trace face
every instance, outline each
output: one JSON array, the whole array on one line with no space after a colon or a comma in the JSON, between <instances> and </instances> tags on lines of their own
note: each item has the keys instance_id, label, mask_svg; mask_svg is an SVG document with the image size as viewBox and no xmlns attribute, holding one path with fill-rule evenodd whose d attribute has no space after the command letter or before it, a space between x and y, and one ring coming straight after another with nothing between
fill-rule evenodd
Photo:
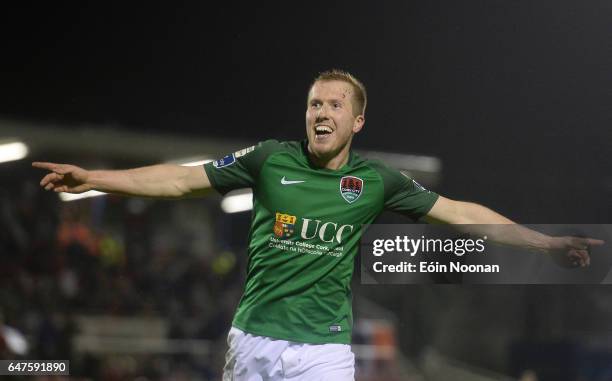
<instances>
[{"instance_id":1,"label":"face","mask_svg":"<svg viewBox=\"0 0 612 381\"><path fill-rule=\"evenodd\" d=\"M309 93L306 115L306 127L309 147L309 151L318 158L329 160L344 152L348 153L353 134L360 131L365 121L363 115L354 116L353 107L353 101L354 91L351 84L341 81L323 81L315 82Z\"/></svg>"}]
</instances>

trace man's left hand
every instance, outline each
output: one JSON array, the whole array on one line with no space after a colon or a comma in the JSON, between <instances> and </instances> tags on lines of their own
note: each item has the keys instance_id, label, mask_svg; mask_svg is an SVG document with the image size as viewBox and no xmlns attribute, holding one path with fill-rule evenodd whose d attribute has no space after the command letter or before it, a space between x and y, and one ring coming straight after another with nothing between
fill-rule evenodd
<instances>
[{"instance_id":1,"label":"man's left hand","mask_svg":"<svg viewBox=\"0 0 612 381\"><path fill-rule=\"evenodd\" d=\"M596 239L567 236L561 237L553 237L551 238L549 247L547 251L554 255L558 255L564 259L564 262L569 261L570 264L576 267L578 266L585 267L590 265L590 247L603 245L604 241Z\"/></svg>"}]
</instances>

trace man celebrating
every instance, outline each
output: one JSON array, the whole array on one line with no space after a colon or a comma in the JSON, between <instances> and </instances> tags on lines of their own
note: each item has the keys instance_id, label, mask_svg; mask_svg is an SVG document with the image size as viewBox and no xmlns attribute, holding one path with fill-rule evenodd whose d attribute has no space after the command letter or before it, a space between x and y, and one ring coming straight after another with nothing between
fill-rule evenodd
<instances>
[{"instance_id":1,"label":"man celebrating","mask_svg":"<svg viewBox=\"0 0 612 381\"><path fill-rule=\"evenodd\" d=\"M160 197L182 197L201 194L211 187L224 194L236 188L253 188L253 210L248 249L249 260L246 285L229 332L224 380L352 380L354 376L354 356L350 349L352 318L350 283L362 225L371 223L384 210L392 210L413 218L455 224L514 224L510 220L478 204L450 200L425 189L408 177L378 161L366 160L351 151L352 137L364 127L367 100L365 86L350 74L336 69L319 74L309 89L306 116L307 140L300 142L281 142L269 140L226 156L201 168L162 165L119 171L88 171L72 165L36 162L33 166L51 171L40 183L47 190L75 193L94 190L137 196ZM561 250L578 264L585 266L589 264L588 246L603 243L597 240L569 237L551 237L517 226L515 233L489 234L492 240L542 251Z\"/></svg>"}]
</instances>

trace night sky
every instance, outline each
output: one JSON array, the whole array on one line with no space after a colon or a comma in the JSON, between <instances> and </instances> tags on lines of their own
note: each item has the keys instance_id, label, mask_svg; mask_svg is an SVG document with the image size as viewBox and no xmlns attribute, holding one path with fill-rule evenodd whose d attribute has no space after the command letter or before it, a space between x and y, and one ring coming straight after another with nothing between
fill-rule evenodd
<instances>
[{"instance_id":1,"label":"night sky","mask_svg":"<svg viewBox=\"0 0 612 381\"><path fill-rule=\"evenodd\" d=\"M2 12L2 65L0 111L2 117L74 125L84 124L111 125L147 132L158 131L198 136L235 137L255 141L265 139L301 139L304 135L305 96L310 80L319 72L336 66L352 72L367 85L369 98L365 130L354 139L357 148L439 156L444 162L443 182L437 191L453 198L477 201L525 223L608 223L612 214L612 4L603 1L514 1L318 2L244 4L234 2L96 3L86 4L53 3L16 5Z\"/></svg>"}]
</instances>

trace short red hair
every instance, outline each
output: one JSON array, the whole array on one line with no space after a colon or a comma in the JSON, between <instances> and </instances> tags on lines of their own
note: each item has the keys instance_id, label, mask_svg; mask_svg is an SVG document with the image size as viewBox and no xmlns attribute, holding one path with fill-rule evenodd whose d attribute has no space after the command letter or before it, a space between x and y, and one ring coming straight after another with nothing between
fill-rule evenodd
<instances>
[{"instance_id":1,"label":"short red hair","mask_svg":"<svg viewBox=\"0 0 612 381\"><path fill-rule=\"evenodd\" d=\"M320 73L313 81L309 89L309 92L316 82L328 81L332 81L336 80L348 83L353 87L354 93L352 102L353 104L353 113L355 116L360 115L364 115L367 103L367 96L366 89L362 82L358 80L355 76L346 71L338 69L332 69Z\"/></svg>"}]
</instances>

